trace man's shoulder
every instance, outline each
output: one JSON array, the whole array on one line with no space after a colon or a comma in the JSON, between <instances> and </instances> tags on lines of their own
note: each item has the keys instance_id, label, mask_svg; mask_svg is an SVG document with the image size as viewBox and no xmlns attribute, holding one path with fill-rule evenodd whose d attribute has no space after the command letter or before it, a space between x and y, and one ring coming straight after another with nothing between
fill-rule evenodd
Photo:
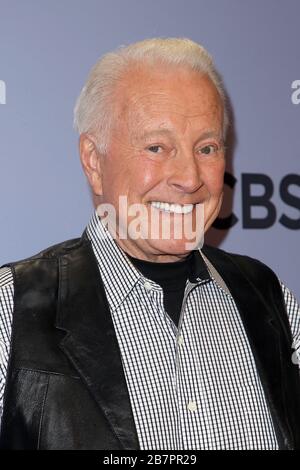
<instances>
[{"instance_id":1,"label":"man's shoulder","mask_svg":"<svg viewBox=\"0 0 300 470\"><path fill-rule=\"evenodd\" d=\"M279 282L276 273L272 269L272 268L260 260L256 258L252 257L248 255L230 252L225 250L208 245L204 245L203 249L202 251L215 266L216 270L219 266L223 271L229 269L233 267L245 275L254 279L257 281L261 278L265 279L266 276L273 280L275 280Z\"/></svg>"},{"instance_id":2,"label":"man's shoulder","mask_svg":"<svg viewBox=\"0 0 300 470\"><path fill-rule=\"evenodd\" d=\"M22 292L26 292L30 288L36 290L55 286L55 281L57 277L57 267L59 258L88 243L87 237L83 237L66 240L48 247L29 257L4 264L0 268L0 311L12 311L13 307L13 301L14 291L19 279L19 288L18 292L20 293L20 285L22 285Z\"/></svg>"},{"instance_id":3,"label":"man's shoulder","mask_svg":"<svg viewBox=\"0 0 300 470\"><path fill-rule=\"evenodd\" d=\"M0 289L6 289L14 286L14 273L16 269L32 265L31 267L38 266L40 261L49 260L49 261L53 260L56 261L60 257L78 248L89 241L83 237L79 237L81 238L77 238L66 240L48 247L29 257L11 262L3 264L0 268Z\"/></svg>"},{"instance_id":4,"label":"man's shoulder","mask_svg":"<svg viewBox=\"0 0 300 470\"><path fill-rule=\"evenodd\" d=\"M66 240L48 247L29 257L15 261L7 263L0 267L0 271L4 271L10 267L15 266L22 264L29 263L36 260L42 259L46 259L57 258L75 249L80 247L82 244L87 242L82 238L77 238Z\"/></svg>"}]
</instances>

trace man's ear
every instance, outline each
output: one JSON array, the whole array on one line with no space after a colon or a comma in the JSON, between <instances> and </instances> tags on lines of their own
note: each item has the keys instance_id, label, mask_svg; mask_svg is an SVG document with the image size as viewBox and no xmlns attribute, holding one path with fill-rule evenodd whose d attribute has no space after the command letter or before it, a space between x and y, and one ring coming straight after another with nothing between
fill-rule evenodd
<instances>
[{"instance_id":1,"label":"man's ear","mask_svg":"<svg viewBox=\"0 0 300 470\"><path fill-rule=\"evenodd\" d=\"M96 144L94 140L89 134L84 133L80 135L79 144L79 148L81 163L84 171L87 177L92 190L94 195L101 196L102 194L102 182L101 161L101 157L97 149Z\"/></svg>"}]
</instances>

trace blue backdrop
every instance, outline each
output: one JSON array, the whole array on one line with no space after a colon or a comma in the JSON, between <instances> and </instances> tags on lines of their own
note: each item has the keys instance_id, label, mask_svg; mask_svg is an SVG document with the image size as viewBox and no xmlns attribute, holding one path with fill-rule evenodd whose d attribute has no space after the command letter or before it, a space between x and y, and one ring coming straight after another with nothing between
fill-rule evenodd
<instances>
[{"instance_id":1,"label":"blue backdrop","mask_svg":"<svg viewBox=\"0 0 300 470\"><path fill-rule=\"evenodd\" d=\"M221 223L222 229L212 229L208 239L225 249L254 256L269 264L286 284L300 297L299 271L300 185L299 167L300 81L300 37L299 28L300 0L151 0L50 0L0 0L0 201L1 207L0 264L26 257L54 243L80 235L91 214L92 205L86 181L80 166L77 146L78 138L72 128L74 102L85 80L90 68L103 53L123 44L154 36L185 36L203 44L212 54L224 78L233 109L234 132L230 139L226 196L222 217L232 216ZM228 230L224 230L231 223L235 224Z\"/></svg>"}]
</instances>

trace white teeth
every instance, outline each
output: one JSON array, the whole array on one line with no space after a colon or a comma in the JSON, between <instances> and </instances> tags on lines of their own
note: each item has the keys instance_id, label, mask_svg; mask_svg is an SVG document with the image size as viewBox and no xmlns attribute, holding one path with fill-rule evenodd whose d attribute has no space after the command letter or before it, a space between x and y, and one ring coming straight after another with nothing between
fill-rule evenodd
<instances>
[{"instance_id":1,"label":"white teeth","mask_svg":"<svg viewBox=\"0 0 300 470\"><path fill-rule=\"evenodd\" d=\"M163 202L155 201L154 201L150 204L154 207L158 209L179 214L187 214L191 212L193 208L193 204L179 205L181 204L171 204Z\"/></svg>"}]
</instances>

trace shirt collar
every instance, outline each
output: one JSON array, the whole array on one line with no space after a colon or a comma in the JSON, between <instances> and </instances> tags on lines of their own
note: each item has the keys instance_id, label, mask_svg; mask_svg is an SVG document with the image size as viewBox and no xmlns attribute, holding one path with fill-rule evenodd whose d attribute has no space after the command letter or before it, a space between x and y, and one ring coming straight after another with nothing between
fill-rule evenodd
<instances>
[{"instance_id":1,"label":"shirt collar","mask_svg":"<svg viewBox=\"0 0 300 470\"><path fill-rule=\"evenodd\" d=\"M124 300L142 276L132 264L113 238L106 226L102 222L95 210L86 229L86 234L90 241L96 258L107 297L111 309L116 309Z\"/></svg>"},{"instance_id":2,"label":"shirt collar","mask_svg":"<svg viewBox=\"0 0 300 470\"><path fill-rule=\"evenodd\" d=\"M125 299L130 292L139 281L144 284L150 281L159 290L160 286L156 286L154 282L145 278L135 267L113 238L106 226L102 224L101 220L96 211L92 215L89 223L86 228L86 234L91 243L98 265L109 304L112 310L115 310ZM188 280L193 283L208 281L212 279L199 250L194 258L193 268Z\"/></svg>"}]
</instances>

